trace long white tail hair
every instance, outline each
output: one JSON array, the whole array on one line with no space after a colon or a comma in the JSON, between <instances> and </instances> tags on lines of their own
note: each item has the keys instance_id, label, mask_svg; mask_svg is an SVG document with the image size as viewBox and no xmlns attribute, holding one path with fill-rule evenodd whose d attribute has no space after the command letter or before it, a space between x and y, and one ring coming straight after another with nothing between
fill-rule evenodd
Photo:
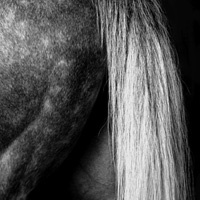
<instances>
[{"instance_id":1,"label":"long white tail hair","mask_svg":"<svg viewBox=\"0 0 200 200\"><path fill-rule=\"evenodd\" d=\"M193 198L191 186L192 185L190 169L190 150L188 144L181 84L173 53L166 28L165 19L157 0L93 0L97 9L97 17L100 24L99 29L102 40L106 42L109 85L109 114L108 119L109 125L108 129L111 136L111 143L116 176L116 200L190 200Z\"/></svg>"}]
</instances>

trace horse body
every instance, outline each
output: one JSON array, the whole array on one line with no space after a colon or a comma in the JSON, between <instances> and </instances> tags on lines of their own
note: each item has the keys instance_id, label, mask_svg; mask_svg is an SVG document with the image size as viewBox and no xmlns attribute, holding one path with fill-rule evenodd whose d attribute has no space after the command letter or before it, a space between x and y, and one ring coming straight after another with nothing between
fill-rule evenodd
<instances>
[{"instance_id":1,"label":"horse body","mask_svg":"<svg viewBox=\"0 0 200 200\"><path fill-rule=\"evenodd\" d=\"M15 199L25 199L29 192L33 189L40 178L46 171L50 172L61 163L69 154L76 143L91 111L100 89L107 67L108 83L108 101L107 128L103 132L108 135L94 145L104 152L101 156L91 147L82 159L81 163L91 176L96 177L98 183L85 197L81 196L89 187L89 182L85 183L86 178L84 170L77 169L78 174L73 177L75 187L83 184L79 189L80 198L90 199L95 197L103 191L106 193L106 187L98 188L101 179L108 183L110 188L108 194L99 198L123 200L182 200L191 199L189 166L190 158L185 123L181 83L179 78L162 11L156 0L57 0L30 1L26 0L3 0L0 4L0 199L4 200ZM110 140L107 146L104 146L108 136ZM103 162L107 155L109 162ZM105 170L105 166L109 166L109 171ZM111 149L112 155L108 156Z\"/></svg>"},{"instance_id":2,"label":"horse body","mask_svg":"<svg viewBox=\"0 0 200 200\"><path fill-rule=\"evenodd\" d=\"M39 1L41 2L17 1L1 1L1 8L0 31L0 94L1 110L0 120L0 199L20 199L23 193L23 199L33 188L39 176L50 164L55 165L65 158L72 148L87 119L99 91L104 73L105 69L104 64L105 55L100 47L95 26L96 26L95 9L89 4L77 1Z\"/></svg>"},{"instance_id":3,"label":"horse body","mask_svg":"<svg viewBox=\"0 0 200 200\"><path fill-rule=\"evenodd\" d=\"M109 146L109 141L107 129L105 125L100 132L94 136L85 150L85 153L81 156L80 160L71 173L72 173L71 179L67 181L69 181L69 194L75 199L90 199L97 200L99 199L112 200L116 199L115 188L115 184L114 167L112 161L112 157Z\"/></svg>"}]
</instances>

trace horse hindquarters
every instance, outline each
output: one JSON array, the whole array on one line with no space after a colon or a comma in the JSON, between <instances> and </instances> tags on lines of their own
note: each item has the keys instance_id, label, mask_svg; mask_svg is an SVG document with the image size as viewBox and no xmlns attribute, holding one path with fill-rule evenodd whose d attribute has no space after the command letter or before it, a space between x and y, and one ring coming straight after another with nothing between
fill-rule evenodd
<instances>
[{"instance_id":1,"label":"horse hindquarters","mask_svg":"<svg viewBox=\"0 0 200 200\"><path fill-rule=\"evenodd\" d=\"M95 14L95 10L88 5L79 5L75 0L71 4L65 3L54 3L50 1L48 4L42 1L36 3L30 4L12 3L11 4L1 3L0 36L0 153L0 199L17 199L22 196L26 196L33 188L42 172L52 163L52 167L56 165L64 159L71 150L88 117L97 96L102 80L104 72L103 59L104 56L99 46L96 30Z\"/></svg>"}]
</instances>

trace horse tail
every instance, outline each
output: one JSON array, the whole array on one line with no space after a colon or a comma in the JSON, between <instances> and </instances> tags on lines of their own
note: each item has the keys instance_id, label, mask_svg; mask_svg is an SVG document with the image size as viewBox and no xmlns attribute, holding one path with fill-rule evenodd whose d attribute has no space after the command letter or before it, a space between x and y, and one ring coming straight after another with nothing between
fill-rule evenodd
<instances>
[{"instance_id":1,"label":"horse tail","mask_svg":"<svg viewBox=\"0 0 200 200\"><path fill-rule=\"evenodd\" d=\"M181 200L192 199L192 193L190 185L191 176L190 167L191 159L187 136L181 84L172 49L166 28L166 21L157 0L96 0L95 4L98 9L98 18L100 22L100 30L102 41L106 41L109 85L109 108L108 112L109 132L111 136L111 142L116 178L117 200Z\"/></svg>"}]
</instances>

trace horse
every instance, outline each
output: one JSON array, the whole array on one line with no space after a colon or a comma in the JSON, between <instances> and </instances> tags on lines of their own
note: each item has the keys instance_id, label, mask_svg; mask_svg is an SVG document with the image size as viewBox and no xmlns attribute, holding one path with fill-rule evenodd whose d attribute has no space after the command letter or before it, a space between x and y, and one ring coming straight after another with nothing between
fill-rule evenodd
<instances>
[{"instance_id":1,"label":"horse","mask_svg":"<svg viewBox=\"0 0 200 200\"><path fill-rule=\"evenodd\" d=\"M113 175L114 195L108 198L120 200L185 200L193 198L191 183L192 176L190 150L187 137L187 129L185 121L184 101L182 93L182 86L172 45L168 35L166 19L159 3L155 0L43 0L39 1L27 0L1 0L0 5L0 119L0 200L25 200L44 175L53 171L73 154L73 150L81 143L84 136L83 130L106 79L108 90L107 115L105 123L99 130L107 139L102 139L102 145L108 139L107 146L109 157Z\"/></svg>"}]
</instances>

